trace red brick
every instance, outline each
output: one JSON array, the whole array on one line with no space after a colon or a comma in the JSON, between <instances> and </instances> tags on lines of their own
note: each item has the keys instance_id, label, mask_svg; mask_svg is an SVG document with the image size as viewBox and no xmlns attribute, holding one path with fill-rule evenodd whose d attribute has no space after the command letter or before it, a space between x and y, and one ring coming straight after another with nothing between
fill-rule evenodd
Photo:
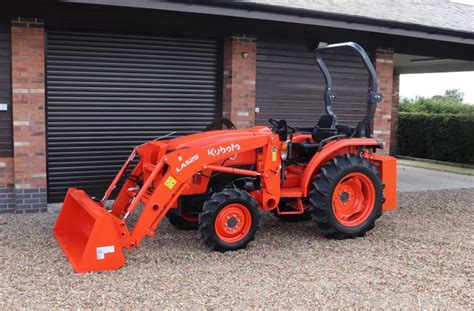
<instances>
[{"instance_id":1,"label":"red brick","mask_svg":"<svg viewBox=\"0 0 474 311\"><path fill-rule=\"evenodd\" d=\"M396 154L397 144L398 129L399 109L399 88L400 78L398 74L393 75L392 98L392 103L391 116L392 114L391 123L390 148L390 154Z\"/></svg>"},{"instance_id":2,"label":"red brick","mask_svg":"<svg viewBox=\"0 0 474 311\"><path fill-rule=\"evenodd\" d=\"M46 188L46 165L45 116L44 106L45 102L44 61L44 28L32 28L27 25L18 26L14 23L11 29L12 53L12 82L13 104L13 121L21 121L14 128L14 170L14 183L20 187L24 183L30 188ZM28 120L28 124L20 123Z\"/></svg>"},{"instance_id":3,"label":"red brick","mask_svg":"<svg viewBox=\"0 0 474 311\"><path fill-rule=\"evenodd\" d=\"M231 119L239 128L253 126L255 123L255 94L256 72L256 41L255 37L248 35L236 35L225 40L224 45L224 76L223 107L223 116ZM248 53L246 59L242 55L243 51Z\"/></svg>"},{"instance_id":4,"label":"red brick","mask_svg":"<svg viewBox=\"0 0 474 311\"><path fill-rule=\"evenodd\" d=\"M8 185L14 184L14 163L13 158L9 157L3 157L1 158L0 159L0 188L4 188Z\"/></svg>"},{"instance_id":5,"label":"red brick","mask_svg":"<svg viewBox=\"0 0 474 311\"><path fill-rule=\"evenodd\" d=\"M394 86L393 82L394 72L394 63L393 50L385 48L378 48L375 53L374 62L377 74L378 90L383 94L384 98L380 103L378 103L376 111L374 115L374 137L383 140L385 143L385 147L381 153L386 154L391 153L392 136L397 134L392 134L394 129L393 126L394 119L393 108L394 104L393 91Z\"/></svg>"}]
</instances>

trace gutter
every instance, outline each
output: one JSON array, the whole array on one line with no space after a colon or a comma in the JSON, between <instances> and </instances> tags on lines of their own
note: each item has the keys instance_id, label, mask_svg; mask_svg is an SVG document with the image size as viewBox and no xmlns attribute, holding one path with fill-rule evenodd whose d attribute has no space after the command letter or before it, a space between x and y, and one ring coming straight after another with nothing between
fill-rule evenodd
<instances>
[{"instance_id":1,"label":"gutter","mask_svg":"<svg viewBox=\"0 0 474 311\"><path fill-rule=\"evenodd\" d=\"M474 46L474 33L458 31L421 25L383 20L302 9L237 1L212 1L208 0L198 1L181 1L177 2L145 0L62 0L61 2L70 3L125 7L181 12L212 15L282 22L354 30L410 37L465 44Z\"/></svg>"}]
</instances>

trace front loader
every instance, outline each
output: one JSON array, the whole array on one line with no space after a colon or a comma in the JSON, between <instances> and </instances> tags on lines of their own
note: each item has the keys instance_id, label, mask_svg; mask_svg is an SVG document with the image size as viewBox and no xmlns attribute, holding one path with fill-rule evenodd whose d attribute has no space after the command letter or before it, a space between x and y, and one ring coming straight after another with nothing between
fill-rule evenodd
<instances>
[{"instance_id":1,"label":"front loader","mask_svg":"<svg viewBox=\"0 0 474 311\"><path fill-rule=\"evenodd\" d=\"M313 219L321 233L328 238L341 239L362 236L373 227L383 211L394 209L396 205L396 160L392 157L376 154L377 149L383 148L383 143L371 137L373 116L376 105L382 97L377 91L377 82L374 68L365 52L359 45L351 42L326 46L315 50L315 59L326 80L325 113L312 128L291 127L285 120L269 120L271 126L257 126L247 129L236 129L229 120L220 120L203 132L177 138L151 141L135 148L100 200L92 199L84 190L73 188L69 189L53 232L59 244L76 272L84 272L119 269L125 262L123 250L138 246L145 236L154 236L157 227L166 215L175 227L183 229L198 229L202 241L214 250L227 251L245 248L254 237L259 227L261 213L267 211L285 220ZM354 127L339 125L332 109L333 92L331 76L321 56L321 51L350 47L360 55L369 73L367 115ZM121 188L109 209L105 204L119 184ZM129 215L138 214L132 227ZM222 131L222 125L227 125L228 129Z\"/></svg>"}]
</instances>

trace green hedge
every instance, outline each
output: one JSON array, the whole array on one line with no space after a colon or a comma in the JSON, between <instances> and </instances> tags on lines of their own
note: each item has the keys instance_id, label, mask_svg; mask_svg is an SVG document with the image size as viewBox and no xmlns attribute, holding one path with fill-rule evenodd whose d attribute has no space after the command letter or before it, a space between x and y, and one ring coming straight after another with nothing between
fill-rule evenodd
<instances>
[{"instance_id":1,"label":"green hedge","mask_svg":"<svg viewBox=\"0 0 474 311\"><path fill-rule=\"evenodd\" d=\"M419 114L406 113L400 112L397 148L397 153L401 155L460 163L474 164L474 114L461 115Z\"/></svg>"}]
</instances>

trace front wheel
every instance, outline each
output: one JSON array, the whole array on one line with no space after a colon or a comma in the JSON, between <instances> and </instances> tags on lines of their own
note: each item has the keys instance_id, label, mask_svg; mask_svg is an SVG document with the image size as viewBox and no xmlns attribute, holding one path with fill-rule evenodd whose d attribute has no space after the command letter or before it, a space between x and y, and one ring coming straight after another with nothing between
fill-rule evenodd
<instances>
[{"instance_id":1,"label":"front wheel","mask_svg":"<svg viewBox=\"0 0 474 311\"><path fill-rule=\"evenodd\" d=\"M245 191L230 189L222 192L216 193L208 200L204 204L203 209L199 216L199 231L202 241L211 248L223 252L245 248L250 241L254 239L256 232L260 225L260 214L257 201Z\"/></svg>"},{"instance_id":2,"label":"front wheel","mask_svg":"<svg viewBox=\"0 0 474 311\"><path fill-rule=\"evenodd\" d=\"M381 208L383 201L383 185L378 172L369 160L359 155L351 154L346 154L332 159L321 168L319 173L314 177L310 197L310 201L312 205L311 215L321 233L327 237L336 239L353 238L362 236L374 227L375 221L381 214Z\"/></svg>"}]
</instances>

